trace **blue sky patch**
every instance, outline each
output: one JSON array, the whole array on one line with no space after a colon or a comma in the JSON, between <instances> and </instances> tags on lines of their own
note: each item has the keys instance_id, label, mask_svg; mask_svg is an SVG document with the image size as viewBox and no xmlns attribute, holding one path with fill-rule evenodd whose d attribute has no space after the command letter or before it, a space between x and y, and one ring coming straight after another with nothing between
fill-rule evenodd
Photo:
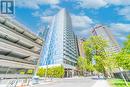
<instances>
[{"instance_id":1,"label":"blue sky patch","mask_svg":"<svg viewBox=\"0 0 130 87\"><path fill-rule=\"evenodd\" d=\"M122 46L124 44L122 44L126 39L127 35L130 34L130 0L14 0L16 1L15 18L26 26L30 28L30 30L36 33L45 26L49 24L52 18L60 9L65 8L68 10L71 16L73 24L73 29L78 36L81 37L87 37L89 34L91 27L92 27L97 24L102 24L106 26L110 29L111 29L115 37Z\"/></svg>"}]
</instances>

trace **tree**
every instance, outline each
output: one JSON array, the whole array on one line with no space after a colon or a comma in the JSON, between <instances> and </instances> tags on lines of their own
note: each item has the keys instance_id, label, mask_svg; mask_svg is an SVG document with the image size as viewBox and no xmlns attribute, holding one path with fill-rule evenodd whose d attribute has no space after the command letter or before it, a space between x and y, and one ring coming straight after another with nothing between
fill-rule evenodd
<instances>
[{"instance_id":1,"label":"tree","mask_svg":"<svg viewBox=\"0 0 130 87\"><path fill-rule=\"evenodd\" d=\"M121 68L125 69L126 70L130 70L130 34L127 38L129 39L124 43L124 47L121 51L121 52L116 55L116 58L115 58L118 65L118 67L120 71L122 77L127 87L129 87L129 86L122 72Z\"/></svg>"},{"instance_id":2,"label":"tree","mask_svg":"<svg viewBox=\"0 0 130 87\"><path fill-rule=\"evenodd\" d=\"M91 71L89 72L94 71L94 69L92 63L90 63L86 58L82 58L81 55L78 59L77 66L78 68L82 73L84 75L86 71Z\"/></svg>"},{"instance_id":3,"label":"tree","mask_svg":"<svg viewBox=\"0 0 130 87\"><path fill-rule=\"evenodd\" d=\"M99 36L94 36L90 37L90 42L92 49L92 50L96 52L96 55L102 55L102 52L104 52L104 49L108 46L108 42ZM104 54L103 53L103 55L104 55Z\"/></svg>"},{"instance_id":4,"label":"tree","mask_svg":"<svg viewBox=\"0 0 130 87\"><path fill-rule=\"evenodd\" d=\"M46 76L48 77L61 78L64 76L64 67L62 66L54 66L52 67L48 67L47 74ZM45 76L46 68L40 67L38 70L37 75L41 77L44 77Z\"/></svg>"},{"instance_id":5,"label":"tree","mask_svg":"<svg viewBox=\"0 0 130 87\"><path fill-rule=\"evenodd\" d=\"M106 74L107 70L112 69L114 65L111 63L115 61L113 58L114 57L111 57L107 54L110 54L105 50L108 46L108 42L99 36L93 36L91 37L87 40L84 42L84 48L86 56L87 61L88 61L91 65L93 61L97 61L95 63L95 65L93 65L93 69L94 68L99 72ZM111 61L112 60L114 61ZM110 65L111 64L113 65Z\"/></svg>"},{"instance_id":6,"label":"tree","mask_svg":"<svg viewBox=\"0 0 130 87\"><path fill-rule=\"evenodd\" d=\"M130 35L128 35L127 39L128 39L124 44L124 48L125 50L124 51L129 54L130 54Z\"/></svg>"},{"instance_id":7,"label":"tree","mask_svg":"<svg viewBox=\"0 0 130 87\"><path fill-rule=\"evenodd\" d=\"M85 57L88 61L89 62L93 61L92 60L92 51L93 51L91 47L91 43L90 40L87 40L83 42L83 46L86 57Z\"/></svg>"},{"instance_id":8,"label":"tree","mask_svg":"<svg viewBox=\"0 0 130 87\"><path fill-rule=\"evenodd\" d=\"M117 64L118 62L118 67L122 67L123 69L130 70L130 34L127 38L129 39L124 43L124 47L121 51L121 52L117 54L116 58Z\"/></svg>"},{"instance_id":9,"label":"tree","mask_svg":"<svg viewBox=\"0 0 130 87\"><path fill-rule=\"evenodd\" d=\"M130 70L130 55L127 53L123 51L122 51L116 56L116 60L118 64L118 67L122 67L123 69Z\"/></svg>"}]
</instances>

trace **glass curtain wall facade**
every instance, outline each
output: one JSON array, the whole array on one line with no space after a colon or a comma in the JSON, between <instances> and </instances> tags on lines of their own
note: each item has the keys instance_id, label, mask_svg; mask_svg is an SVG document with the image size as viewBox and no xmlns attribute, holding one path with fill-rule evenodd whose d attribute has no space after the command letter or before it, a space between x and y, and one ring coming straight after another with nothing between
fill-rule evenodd
<instances>
[{"instance_id":1,"label":"glass curtain wall facade","mask_svg":"<svg viewBox=\"0 0 130 87\"><path fill-rule=\"evenodd\" d=\"M48 27L46 27L39 31L38 36L39 36L45 41L46 41L49 29L49 25Z\"/></svg>"},{"instance_id":2,"label":"glass curtain wall facade","mask_svg":"<svg viewBox=\"0 0 130 87\"><path fill-rule=\"evenodd\" d=\"M72 30L72 25L71 18L68 12L64 9L62 9L58 14L54 16L53 20L49 29L48 32L47 38L45 44L43 54L43 56L40 63L41 66L49 65L53 65L60 64L64 66L65 68L74 69L77 62L78 54L77 42L77 38Z\"/></svg>"}]
</instances>

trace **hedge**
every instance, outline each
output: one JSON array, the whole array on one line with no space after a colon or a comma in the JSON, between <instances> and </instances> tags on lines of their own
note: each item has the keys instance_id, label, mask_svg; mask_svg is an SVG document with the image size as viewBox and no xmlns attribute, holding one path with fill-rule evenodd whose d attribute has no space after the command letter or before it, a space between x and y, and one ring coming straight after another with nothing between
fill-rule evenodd
<instances>
[{"instance_id":1,"label":"hedge","mask_svg":"<svg viewBox=\"0 0 130 87\"><path fill-rule=\"evenodd\" d=\"M47 69L42 67L39 68L37 74L38 76L43 77L45 76L45 73L47 77L62 78L64 76L65 70L64 72L64 67L62 66L54 66L52 67L48 67Z\"/></svg>"}]
</instances>

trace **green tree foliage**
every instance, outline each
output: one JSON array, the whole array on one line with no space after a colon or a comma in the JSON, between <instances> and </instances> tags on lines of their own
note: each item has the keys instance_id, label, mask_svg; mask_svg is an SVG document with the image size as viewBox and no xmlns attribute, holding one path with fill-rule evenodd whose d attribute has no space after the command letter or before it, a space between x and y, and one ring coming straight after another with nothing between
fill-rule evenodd
<instances>
[{"instance_id":1,"label":"green tree foliage","mask_svg":"<svg viewBox=\"0 0 130 87\"><path fill-rule=\"evenodd\" d=\"M93 51L91 47L90 41L88 40L87 40L83 42L83 46L86 57L86 58L90 63L92 60L92 51Z\"/></svg>"},{"instance_id":2,"label":"green tree foliage","mask_svg":"<svg viewBox=\"0 0 130 87\"><path fill-rule=\"evenodd\" d=\"M32 69L28 69L30 70L27 70L27 74L33 74L33 70Z\"/></svg>"},{"instance_id":3,"label":"green tree foliage","mask_svg":"<svg viewBox=\"0 0 130 87\"><path fill-rule=\"evenodd\" d=\"M86 70L87 66L87 62L85 58L79 57L77 63L77 67L81 70L83 71Z\"/></svg>"},{"instance_id":4,"label":"green tree foliage","mask_svg":"<svg viewBox=\"0 0 130 87\"><path fill-rule=\"evenodd\" d=\"M94 69L92 63L90 62L85 58L79 57L77 63L77 65L78 69L82 71L83 74L84 72L85 71L94 71Z\"/></svg>"},{"instance_id":5,"label":"green tree foliage","mask_svg":"<svg viewBox=\"0 0 130 87\"><path fill-rule=\"evenodd\" d=\"M106 52L104 50L108 45L106 40L105 40L98 36L93 36L91 37L87 40L84 42L84 48L86 56L86 60L89 62L87 63L92 65L93 59L97 62L96 63L94 66L95 69L100 72L104 72L105 70L106 65L107 67L106 63L107 55L106 57Z\"/></svg>"},{"instance_id":6,"label":"green tree foliage","mask_svg":"<svg viewBox=\"0 0 130 87\"><path fill-rule=\"evenodd\" d=\"M49 77L60 78L64 76L64 67L62 66L55 66L51 67L48 67L46 71L46 68L40 67L38 70L37 75L41 77L44 77L45 75L45 73L47 77ZM46 72L47 72L48 73L46 73Z\"/></svg>"},{"instance_id":7,"label":"green tree foliage","mask_svg":"<svg viewBox=\"0 0 130 87\"><path fill-rule=\"evenodd\" d=\"M127 38L128 40L123 44L125 45L124 48L126 53L130 54L130 34Z\"/></svg>"},{"instance_id":8,"label":"green tree foliage","mask_svg":"<svg viewBox=\"0 0 130 87\"><path fill-rule=\"evenodd\" d=\"M43 77L45 74L46 69L42 67L38 68L38 70L37 75L41 77Z\"/></svg>"},{"instance_id":9,"label":"green tree foliage","mask_svg":"<svg viewBox=\"0 0 130 87\"><path fill-rule=\"evenodd\" d=\"M129 39L125 42L124 47L120 53L118 55L117 53L116 60L117 62L119 67L123 67L122 68L130 70L130 35L126 38Z\"/></svg>"},{"instance_id":10,"label":"green tree foliage","mask_svg":"<svg viewBox=\"0 0 130 87\"><path fill-rule=\"evenodd\" d=\"M119 54L115 53L117 54L106 52L105 48L106 49L108 46L108 42L102 38L98 36L93 36L89 38L89 39L84 42L84 48L86 56L86 60L91 63L93 60L93 58L96 62L94 66L93 64L93 66L97 71L105 74L107 71L112 72L114 68L123 67L121 68L128 69L129 71L130 67L130 36L129 34L128 39L125 43L125 45L121 52Z\"/></svg>"},{"instance_id":11,"label":"green tree foliage","mask_svg":"<svg viewBox=\"0 0 130 87\"><path fill-rule=\"evenodd\" d=\"M94 56L94 58L96 62L95 66L94 66L97 71L103 73L105 72L105 67L104 58L103 61L101 56Z\"/></svg>"},{"instance_id":12,"label":"green tree foliage","mask_svg":"<svg viewBox=\"0 0 130 87\"><path fill-rule=\"evenodd\" d=\"M118 64L118 67L122 67L122 68L130 70L130 54L129 54L125 52L121 52L116 56L116 60Z\"/></svg>"},{"instance_id":13,"label":"green tree foliage","mask_svg":"<svg viewBox=\"0 0 130 87\"><path fill-rule=\"evenodd\" d=\"M91 38L90 36L90 40L89 38L91 46L94 51L96 51L96 56L97 54L102 55L102 52L104 52L104 47L105 49L108 45L107 41L102 38L99 36L92 36ZM103 55L104 55L104 54L103 53Z\"/></svg>"}]
</instances>

